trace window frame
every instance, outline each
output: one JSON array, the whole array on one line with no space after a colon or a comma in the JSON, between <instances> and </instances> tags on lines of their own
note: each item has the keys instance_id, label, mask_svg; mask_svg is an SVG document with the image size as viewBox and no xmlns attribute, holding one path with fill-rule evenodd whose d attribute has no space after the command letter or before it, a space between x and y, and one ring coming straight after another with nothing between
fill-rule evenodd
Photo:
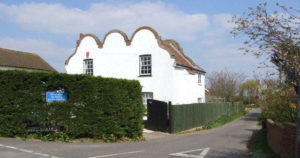
<instances>
[{"instance_id":1,"label":"window frame","mask_svg":"<svg viewBox=\"0 0 300 158\"><path fill-rule=\"evenodd\" d=\"M198 81L197 79L198 85L200 85L201 87L202 83L202 77L201 73L198 73Z\"/></svg>"},{"instance_id":2,"label":"window frame","mask_svg":"<svg viewBox=\"0 0 300 158\"><path fill-rule=\"evenodd\" d=\"M146 108L147 106L147 101L149 99L154 99L154 95L153 92L142 92L142 98L143 104ZM148 99L146 100L145 101L144 95L151 96L153 97L151 98L147 98L149 97L145 98ZM144 103L145 103L145 104L144 105Z\"/></svg>"},{"instance_id":3,"label":"window frame","mask_svg":"<svg viewBox=\"0 0 300 158\"><path fill-rule=\"evenodd\" d=\"M85 59L83 61L83 73L89 75L93 76L94 75L93 71L94 73L93 69L94 71L94 63L93 59L89 58ZM88 66L91 65L91 67ZM91 64L90 62L91 60Z\"/></svg>"},{"instance_id":4,"label":"window frame","mask_svg":"<svg viewBox=\"0 0 300 158\"><path fill-rule=\"evenodd\" d=\"M204 98L201 97L197 98L197 103L203 103L203 99Z\"/></svg>"},{"instance_id":5,"label":"window frame","mask_svg":"<svg viewBox=\"0 0 300 158\"><path fill-rule=\"evenodd\" d=\"M139 55L139 77L147 77L152 76L152 58L151 54L145 54L143 55ZM150 57L150 65L144 65L143 66L143 62L149 62L146 60L147 61L143 61L141 60L145 57ZM149 72L145 73L142 73L143 70L142 67L148 67L150 66L150 70L147 68L143 71L150 71L150 73Z\"/></svg>"}]
</instances>

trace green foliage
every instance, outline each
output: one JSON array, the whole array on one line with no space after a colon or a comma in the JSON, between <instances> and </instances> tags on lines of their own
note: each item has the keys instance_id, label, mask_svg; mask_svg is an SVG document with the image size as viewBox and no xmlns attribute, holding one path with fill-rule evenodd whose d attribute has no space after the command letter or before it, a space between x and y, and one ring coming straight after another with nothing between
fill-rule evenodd
<instances>
[{"instance_id":1,"label":"green foliage","mask_svg":"<svg viewBox=\"0 0 300 158\"><path fill-rule=\"evenodd\" d=\"M261 117L262 121L269 118L277 122L295 122L296 118L296 96L295 92L292 87L282 84L273 82L269 82L266 86L265 89L262 90L262 94L259 103L262 109L262 113Z\"/></svg>"},{"instance_id":2,"label":"green foliage","mask_svg":"<svg viewBox=\"0 0 300 158\"><path fill-rule=\"evenodd\" d=\"M244 107L243 104L239 103L230 103L227 102L223 103L202 103L192 104L174 105L170 107L170 123L171 127L170 132L173 133L182 131L201 126L217 120L223 116L230 116L230 115L244 111Z\"/></svg>"},{"instance_id":3,"label":"green foliage","mask_svg":"<svg viewBox=\"0 0 300 158\"><path fill-rule=\"evenodd\" d=\"M250 152L250 156L253 158L279 158L279 156L272 152L272 150L268 147L267 140L267 134L266 129L261 129L253 134L250 139L247 146Z\"/></svg>"},{"instance_id":4,"label":"green foliage","mask_svg":"<svg viewBox=\"0 0 300 158\"><path fill-rule=\"evenodd\" d=\"M258 80L248 80L246 81L240 85L240 95L242 98L244 104L246 105L253 104L257 104L258 99L259 95L259 86L260 84Z\"/></svg>"},{"instance_id":5,"label":"green foliage","mask_svg":"<svg viewBox=\"0 0 300 158\"><path fill-rule=\"evenodd\" d=\"M245 111L241 111L241 112L234 113L229 115L225 115L218 119L214 121L208 123L203 126L203 129L209 129L224 125L225 124L234 120L246 114L246 112Z\"/></svg>"},{"instance_id":6,"label":"green foliage","mask_svg":"<svg viewBox=\"0 0 300 158\"><path fill-rule=\"evenodd\" d=\"M74 138L70 138L66 133L62 132L55 132L50 133L37 133L25 135L27 136L23 138L27 138L40 139L43 141L58 141L69 142Z\"/></svg>"},{"instance_id":7,"label":"green foliage","mask_svg":"<svg viewBox=\"0 0 300 158\"><path fill-rule=\"evenodd\" d=\"M25 137L28 133L27 128L31 126L59 126L63 127L61 133L56 133L50 132L37 134L39 138L47 140L68 140L71 138L87 138L110 140L114 141L125 138L135 139L142 136L142 117L145 109L142 104L141 93L141 87L138 81L97 77L82 75L73 75L53 73L14 71L0 71L0 136L10 137L21 136ZM57 90L62 89L67 92L68 98L66 102L61 102L45 103L45 92L50 91Z\"/></svg>"}]
</instances>

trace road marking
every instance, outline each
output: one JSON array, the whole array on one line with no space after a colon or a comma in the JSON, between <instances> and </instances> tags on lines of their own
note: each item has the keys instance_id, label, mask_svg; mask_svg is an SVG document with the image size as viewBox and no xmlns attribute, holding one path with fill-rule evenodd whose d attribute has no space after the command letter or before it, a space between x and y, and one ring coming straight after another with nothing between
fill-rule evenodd
<instances>
[{"instance_id":1,"label":"road marking","mask_svg":"<svg viewBox=\"0 0 300 158\"><path fill-rule=\"evenodd\" d=\"M172 153L168 155L170 156L182 157L191 158L204 158L210 149L211 148L205 148L201 149L198 149L186 151L176 153ZM203 151L199 153L201 154L197 153L199 154L191 154L194 152L198 152L201 151Z\"/></svg>"},{"instance_id":2,"label":"road marking","mask_svg":"<svg viewBox=\"0 0 300 158\"><path fill-rule=\"evenodd\" d=\"M59 158L60 157L52 156L51 156L48 154L36 152L29 150L20 148L20 149L16 147L12 146L8 146L1 144L0 143L0 147L4 147L10 149L16 150L17 151L29 153L35 155L37 155L45 157L55 158Z\"/></svg>"},{"instance_id":3,"label":"road marking","mask_svg":"<svg viewBox=\"0 0 300 158\"><path fill-rule=\"evenodd\" d=\"M13 149L18 149L16 147L10 146L5 146L6 148Z\"/></svg>"},{"instance_id":4,"label":"road marking","mask_svg":"<svg viewBox=\"0 0 300 158\"><path fill-rule=\"evenodd\" d=\"M33 154L41 156L48 157L50 155L41 153L35 152L33 153Z\"/></svg>"},{"instance_id":5,"label":"road marking","mask_svg":"<svg viewBox=\"0 0 300 158\"><path fill-rule=\"evenodd\" d=\"M20 149L20 151L29 153L33 153L33 151L25 149Z\"/></svg>"},{"instance_id":6,"label":"road marking","mask_svg":"<svg viewBox=\"0 0 300 158\"><path fill-rule=\"evenodd\" d=\"M118 153L114 154L103 155L91 157L88 158L97 158L110 157L123 155L132 154L144 152L145 151L133 151L131 152Z\"/></svg>"}]
</instances>

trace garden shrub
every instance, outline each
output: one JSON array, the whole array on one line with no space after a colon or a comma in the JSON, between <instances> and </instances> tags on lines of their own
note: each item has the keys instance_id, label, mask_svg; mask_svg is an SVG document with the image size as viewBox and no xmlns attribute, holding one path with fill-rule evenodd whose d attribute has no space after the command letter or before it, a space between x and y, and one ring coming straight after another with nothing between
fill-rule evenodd
<instances>
[{"instance_id":1,"label":"garden shrub","mask_svg":"<svg viewBox=\"0 0 300 158\"><path fill-rule=\"evenodd\" d=\"M83 75L74 75L54 73L16 71L0 71L0 136L10 137L21 136L25 136L31 134L27 129L31 126L58 126L62 128L59 134L55 134L55 132L46 132L38 133L39 137L54 139L84 138L87 137L97 139L119 140L125 137L135 139L142 136L142 119L144 112L144 107L142 104L141 87L138 81L121 79L106 78ZM63 90L67 93L68 97L66 102L58 102L46 103L45 91Z\"/></svg>"},{"instance_id":2,"label":"garden shrub","mask_svg":"<svg viewBox=\"0 0 300 158\"><path fill-rule=\"evenodd\" d=\"M269 118L277 122L295 122L296 118L296 94L293 88L287 85L281 83L271 82L265 85L266 86L262 91L259 103L262 109L262 112L261 119L264 120Z\"/></svg>"}]
</instances>

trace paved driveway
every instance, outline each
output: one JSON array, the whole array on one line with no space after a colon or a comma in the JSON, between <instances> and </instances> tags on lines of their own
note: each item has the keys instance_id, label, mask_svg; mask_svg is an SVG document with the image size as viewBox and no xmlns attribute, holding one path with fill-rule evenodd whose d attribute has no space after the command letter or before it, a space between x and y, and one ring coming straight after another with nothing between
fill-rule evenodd
<instances>
[{"instance_id":1,"label":"paved driveway","mask_svg":"<svg viewBox=\"0 0 300 158\"><path fill-rule=\"evenodd\" d=\"M72 143L52 142L30 141L25 141L14 139L0 138L0 157L3 158L100 158L105 157L128 158L154 158L152 157L161 158L179 157L210 158L240 158L247 157L246 143L252 132L258 129L256 117L259 115L260 111L256 108L244 117L221 127L210 130L201 131L193 134L177 135L170 135L166 136L162 135L160 138L142 142L103 143Z\"/></svg>"}]
</instances>

